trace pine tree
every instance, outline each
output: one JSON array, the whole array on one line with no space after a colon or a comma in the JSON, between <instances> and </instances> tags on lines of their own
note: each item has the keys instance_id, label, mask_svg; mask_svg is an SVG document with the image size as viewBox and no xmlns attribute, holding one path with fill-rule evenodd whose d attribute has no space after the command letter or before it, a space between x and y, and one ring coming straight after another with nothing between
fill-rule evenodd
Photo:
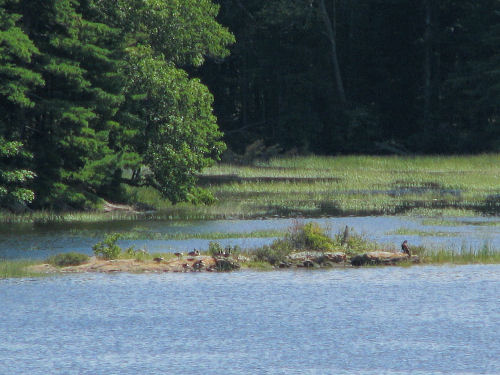
<instances>
[{"instance_id":1,"label":"pine tree","mask_svg":"<svg viewBox=\"0 0 500 375\"><path fill-rule=\"evenodd\" d=\"M92 195L87 192L95 193L114 176L113 171L97 172L119 162L109 146L110 133L118 126L112 120L122 100L121 91L123 86L117 73L118 65L109 46L114 37L115 30L103 24L91 22L83 16L88 10L88 3L71 0L52 0L24 1L19 2L19 10L22 14L24 26L40 52L32 64L34 70L42 75L46 86L36 89L33 95L36 99L35 106L29 110L26 119L26 144L34 155L34 169L38 176L35 187L39 194L38 205L69 204L74 207L82 207Z\"/></svg>"},{"instance_id":2,"label":"pine tree","mask_svg":"<svg viewBox=\"0 0 500 375\"><path fill-rule=\"evenodd\" d=\"M11 206L19 203L32 202L35 193L26 186L36 175L29 169L27 164L31 158L31 154L22 150L22 129L17 125L24 120L23 113L27 108L33 107L34 103L29 94L31 89L44 83L40 74L31 70L29 66L34 56L38 54L38 50L33 43L20 27L21 15L14 12L15 1L0 0L0 206Z\"/></svg>"}]
</instances>

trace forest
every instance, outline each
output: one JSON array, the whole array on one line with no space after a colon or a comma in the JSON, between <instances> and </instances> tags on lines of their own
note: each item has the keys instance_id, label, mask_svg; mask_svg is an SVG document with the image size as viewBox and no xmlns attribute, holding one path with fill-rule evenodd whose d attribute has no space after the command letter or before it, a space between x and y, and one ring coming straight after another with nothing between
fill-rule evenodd
<instances>
[{"instance_id":1,"label":"forest","mask_svg":"<svg viewBox=\"0 0 500 375\"><path fill-rule=\"evenodd\" d=\"M369 155L468 154L500 151L499 103L500 99L500 0L429 0L0 0L0 206L12 209L27 205L33 208L83 209L102 198L117 201L123 195L122 186L151 186L171 202L207 203L211 194L196 184L198 173L222 158L231 163L257 143L274 155L320 155L363 154Z\"/></svg>"}]
</instances>

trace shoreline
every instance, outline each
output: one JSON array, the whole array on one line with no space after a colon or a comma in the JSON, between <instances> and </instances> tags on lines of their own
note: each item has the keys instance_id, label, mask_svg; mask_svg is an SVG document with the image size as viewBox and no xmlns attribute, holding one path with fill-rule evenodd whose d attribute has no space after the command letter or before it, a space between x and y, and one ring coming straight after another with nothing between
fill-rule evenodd
<instances>
[{"instance_id":1,"label":"shoreline","mask_svg":"<svg viewBox=\"0 0 500 375\"><path fill-rule=\"evenodd\" d=\"M53 274L97 272L106 273L139 273L188 272L228 272L243 269L268 270L268 271L288 269L312 269L355 268L366 266L388 266L417 264L421 262L418 256L409 257L400 253L395 253L384 251L369 252L346 258L346 253L323 253L312 251L293 253L285 260L276 264L262 261L256 262L245 256L217 257L205 255L172 259L140 260L134 258L109 260L92 257L86 262L78 265L58 267L47 263L36 264L27 267L28 272L39 274Z\"/></svg>"},{"instance_id":2,"label":"shoreline","mask_svg":"<svg viewBox=\"0 0 500 375\"><path fill-rule=\"evenodd\" d=\"M414 256L411 259L398 253L383 251L377 251L359 254L344 260L338 258L338 261L328 260L319 261L314 255L305 257L299 256L289 262L285 261L275 265L264 261L256 261L242 255L228 258L205 255L156 261L152 260L140 260L132 258L107 260L94 257L79 265L67 266L55 266L45 262L26 265L19 267L17 274L0 273L0 280L19 277L41 277L53 275L93 273L133 273L137 274L148 273L185 273L189 272L214 273L224 273L241 270L266 271L306 270L355 269L377 267L408 267L416 265L427 266L491 265L500 264L498 260L481 261L468 259L445 260L427 259ZM0 270L1 272L2 261L0 261Z\"/></svg>"}]
</instances>

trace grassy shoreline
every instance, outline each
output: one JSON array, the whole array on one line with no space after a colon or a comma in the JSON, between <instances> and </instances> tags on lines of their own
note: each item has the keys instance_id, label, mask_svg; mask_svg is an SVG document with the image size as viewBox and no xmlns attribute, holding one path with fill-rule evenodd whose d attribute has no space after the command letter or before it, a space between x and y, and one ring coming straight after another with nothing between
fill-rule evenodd
<instances>
[{"instance_id":1,"label":"grassy shoreline","mask_svg":"<svg viewBox=\"0 0 500 375\"><path fill-rule=\"evenodd\" d=\"M471 156L426 156L410 157L380 156L300 157L278 158L248 166L220 164L205 170L200 176L200 184L215 196L217 202L210 206L196 206L186 203L173 205L162 199L156 191L150 188L127 188L128 204L153 207L156 211L142 212L75 212L59 213L44 211L15 215L0 211L0 223L92 222L123 220L180 220L243 219L267 217L304 217L386 215L443 216L484 216L500 214L500 154L486 154Z\"/></svg>"}]
</instances>

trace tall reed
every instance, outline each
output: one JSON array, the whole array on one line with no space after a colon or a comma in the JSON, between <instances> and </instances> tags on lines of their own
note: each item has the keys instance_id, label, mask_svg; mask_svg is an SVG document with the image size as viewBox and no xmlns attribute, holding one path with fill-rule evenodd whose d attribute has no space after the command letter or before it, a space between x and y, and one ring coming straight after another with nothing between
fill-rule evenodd
<instances>
[{"instance_id":1,"label":"tall reed","mask_svg":"<svg viewBox=\"0 0 500 375\"><path fill-rule=\"evenodd\" d=\"M423 263L432 264L500 264L500 251L491 247L487 242L478 248L475 248L471 246L467 247L463 246L460 251L450 249L438 248L421 248L421 250L416 252L420 256Z\"/></svg>"},{"instance_id":2,"label":"tall reed","mask_svg":"<svg viewBox=\"0 0 500 375\"><path fill-rule=\"evenodd\" d=\"M29 271L28 267L37 263L38 262L27 260L6 260L0 259L0 279L11 278L15 278L36 276L40 276L40 274Z\"/></svg>"}]
</instances>

